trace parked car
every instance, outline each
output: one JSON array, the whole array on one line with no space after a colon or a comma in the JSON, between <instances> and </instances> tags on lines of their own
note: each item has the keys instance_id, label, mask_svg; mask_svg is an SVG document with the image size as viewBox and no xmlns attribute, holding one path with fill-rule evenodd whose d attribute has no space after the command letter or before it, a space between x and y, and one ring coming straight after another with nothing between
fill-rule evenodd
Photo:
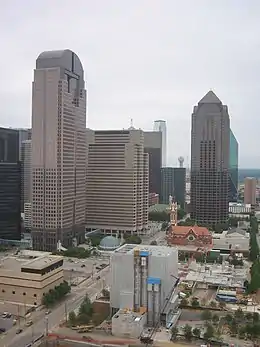
<instances>
[{"instance_id":1,"label":"parked car","mask_svg":"<svg viewBox=\"0 0 260 347\"><path fill-rule=\"evenodd\" d=\"M16 330L16 334L19 334L24 330L20 328Z\"/></svg>"}]
</instances>

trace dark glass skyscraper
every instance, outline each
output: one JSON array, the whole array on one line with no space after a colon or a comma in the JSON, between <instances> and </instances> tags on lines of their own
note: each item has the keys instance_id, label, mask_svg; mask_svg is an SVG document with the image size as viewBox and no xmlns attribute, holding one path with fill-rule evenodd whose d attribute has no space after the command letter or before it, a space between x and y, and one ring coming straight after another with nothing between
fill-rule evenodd
<instances>
[{"instance_id":1,"label":"dark glass skyscraper","mask_svg":"<svg viewBox=\"0 0 260 347\"><path fill-rule=\"evenodd\" d=\"M229 201L231 202L235 202L237 201L238 187L238 143L231 129L230 130L230 145L229 150L230 148L229 157Z\"/></svg>"},{"instance_id":2,"label":"dark glass skyscraper","mask_svg":"<svg viewBox=\"0 0 260 347\"><path fill-rule=\"evenodd\" d=\"M158 131L154 131L150 132L144 132L144 150L149 156L149 193L156 193L160 195L161 183L161 177L162 155L162 132Z\"/></svg>"},{"instance_id":3,"label":"dark glass skyscraper","mask_svg":"<svg viewBox=\"0 0 260 347\"><path fill-rule=\"evenodd\" d=\"M221 223L226 223L228 219L229 203L228 205L229 193L229 165L230 137L230 123L228 109L211 90L200 101L194 108L192 116L191 147L191 218L199 224L215 225Z\"/></svg>"},{"instance_id":4,"label":"dark glass skyscraper","mask_svg":"<svg viewBox=\"0 0 260 347\"><path fill-rule=\"evenodd\" d=\"M21 168L19 160L19 134L17 130L2 128L0 128L0 238L15 240L19 240L21 237L21 218L20 211L21 189Z\"/></svg>"},{"instance_id":5,"label":"dark glass skyscraper","mask_svg":"<svg viewBox=\"0 0 260 347\"><path fill-rule=\"evenodd\" d=\"M164 204L168 204L170 195L174 197L174 199L177 203L179 205L183 208L185 207L186 184L186 168L163 167L161 170L161 188L160 203Z\"/></svg>"}]
</instances>

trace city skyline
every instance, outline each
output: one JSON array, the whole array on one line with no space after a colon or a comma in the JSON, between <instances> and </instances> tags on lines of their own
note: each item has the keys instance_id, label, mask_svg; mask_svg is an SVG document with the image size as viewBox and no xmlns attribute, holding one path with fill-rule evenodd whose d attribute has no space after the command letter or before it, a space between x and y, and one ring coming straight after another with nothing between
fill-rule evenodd
<instances>
[{"instance_id":1,"label":"city skyline","mask_svg":"<svg viewBox=\"0 0 260 347\"><path fill-rule=\"evenodd\" d=\"M107 5L105 1L100 0L98 5L94 2L81 1L81 5L73 9L73 22L70 27L60 19L60 5L46 0L44 5L39 3L25 4L18 14L17 0L5 4L3 11L3 20L0 25L2 34L5 39L2 46L5 53L0 59L0 68L2 83L0 88L1 108L1 127L29 127L31 114L31 90L32 70L35 58L42 51L69 47L79 55L85 68L89 87L88 98L88 126L93 129L118 129L127 128L132 117L136 127L151 131L154 120L162 118L167 121L168 137L168 166L176 166L178 156L183 155L186 164L190 157L190 109L202 95L212 88L225 104L232 106L232 129L240 145L239 167L260 167L260 155L257 150L260 144L260 140L257 133L259 88L258 81L259 62L258 37L260 3L251 0L250 4L220 1L209 5L206 1L188 2L190 10L187 14L185 2L167 1L140 2L134 1L124 4L119 1L113 0ZM69 17L71 9L70 3L64 0L63 15ZM15 16L19 30L10 24ZM215 19L221 17L221 26L216 25ZM50 3L53 12L45 11ZM10 42L24 42L21 46ZM179 144L185 139L180 152ZM19 55L19 64L15 63ZM208 45L205 51L205 41Z\"/></svg>"}]
</instances>

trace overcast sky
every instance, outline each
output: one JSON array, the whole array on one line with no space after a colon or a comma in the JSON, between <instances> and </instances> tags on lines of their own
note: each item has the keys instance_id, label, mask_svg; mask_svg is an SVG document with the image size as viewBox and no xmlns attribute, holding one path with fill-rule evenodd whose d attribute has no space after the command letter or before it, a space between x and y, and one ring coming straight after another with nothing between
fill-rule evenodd
<instances>
[{"instance_id":1,"label":"overcast sky","mask_svg":"<svg viewBox=\"0 0 260 347\"><path fill-rule=\"evenodd\" d=\"M129 127L131 117L135 127L151 131L154 119L163 119L167 120L168 136L168 165L177 165L177 157L183 155L187 165L190 155L190 133L191 115L193 107L209 89L213 90L224 104L228 104L231 121L231 126L240 145L240 167L260 168L260 0L254 0L64 0L9 0L1 2L0 19L1 46L0 63L0 99L1 103L0 126L29 127L31 122L31 85L36 58L41 51L69 48L77 53L83 64L88 91L88 127L96 129Z\"/></svg>"}]
</instances>

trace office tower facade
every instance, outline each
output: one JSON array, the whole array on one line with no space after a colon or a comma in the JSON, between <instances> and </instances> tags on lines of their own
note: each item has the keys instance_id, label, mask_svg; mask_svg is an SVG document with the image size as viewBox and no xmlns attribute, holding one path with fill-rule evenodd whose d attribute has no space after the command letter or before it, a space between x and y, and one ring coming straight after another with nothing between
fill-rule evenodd
<instances>
[{"instance_id":1,"label":"office tower facade","mask_svg":"<svg viewBox=\"0 0 260 347\"><path fill-rule=\"evenodd\" d=\"M100 229L106 233L134 233L145 232L148 222L148 173L149 171L148 154L144 153L144 136L143 131L134 129L124 130L114 130L95 131L88 129L86 137L87 146L86 207L86 225L87 229Z\"/></svg>"},{"instance_id":2,"label":"office tower facade","mask_svg":"<svg viewBox=\"0 0 260 347\"><path fill-rule=\"evenodd\" d=\"M247 204L255 205L256 203L256 194L257 182L256 178L252 177L246 177L244 181L244 203Z\"/></svg>"},{"instance_id":3,"label":"office tower facade","mask_svg":"<svg viewBox=\"0 0 260 347\"><path fill-rule=\"evenodd\" d=\"M161 169L161 196L160 203L165 204L169 204L169 195L173 196L175 202L183 208L185 207L186 184L186 169L182 167L178 168L170 167L165 167Z\"/></svg>"},{"instance_id":4,"label":"office tower facade","mask_svg":"<svg viewBox=\"0 0 260 347\"><path fill-rule=\"evenodd\" d=\"M21 236L21 213L20 209L21 199L21 168L19 160L19 135L18 131L11 129L0 128L0 238L14 240L20 240Z\"/></svg>"},{"instance_id":5,"label":"office tower facade","mask_svg":"<svg viewBox=\"0 0 260 347\"><path fill-rule=\"evenodd\" d=\"M162 120L157 120L155 121L154 122L154 131L158 131L162 133L162 167L168 166L167 165L167 132L166 121Z\"/></svg>"},{"instance_id":6,"label":"office tower facade","mask_svg":"<svg viewBox=\"0 0 260 347\"><path fill-rule=\"evenodd\" d=\"M228 219L228 205L229 157L230 135L230 123L228 109L211 90L209 91L194 108L192 116L191 145L191 218L199 224L214 225L221 223L226 223Z\"/></svg>"},{"instance_id":7,"label":"office tower facade","mask_svg":"<svg viewBox=\"0 0 260 347\"><path fill-rule=\"evenodd\" d=\"M158 131L154 131L152 132L144 132L144 150L149 156L149 193L156 193L160 195L161 170L162 162L162 132Z\"/></svg>"},{"instance_id":8,"label":"office tower facade","mask_svg":"<svg viewBox=\"0 0 260 347\"><path fill-rule=\"evenodd\" d=\"M34 74L32 105L32 178L33 185L32 190L32 236L34 249L51 251L57 249L57 244L59 240L64 247L69 247L84 240L85 230L86 152L86 92L84 78L84 72L81 62L75 53L69 50L42 52L37 59Z\"/></svg>"},{"instance_id":9,"label":"office tower facade","mask_svg":"<svg viewBox=\"0 0 260 347\"><path fill-rule=\"evenodd\" d=\"M24 211L24 204L27 203L25 204L31 203L31 169L32 169L31 164L31 140L26 140L22 142L21 147L21 211L25 212Z\"/></svg>"},{"instance_id":10,"label":"office tower facade","mask_svg":"<svg viewBox=\"0 0 260 347\"><path fill-rule=\"evenodd\" d=\"M229 164L229 202L235 202L237 201L238 193L238 148L238 143L235 136L231 129L230 130L230 143Z\"/></svg>"}]
</instances>

